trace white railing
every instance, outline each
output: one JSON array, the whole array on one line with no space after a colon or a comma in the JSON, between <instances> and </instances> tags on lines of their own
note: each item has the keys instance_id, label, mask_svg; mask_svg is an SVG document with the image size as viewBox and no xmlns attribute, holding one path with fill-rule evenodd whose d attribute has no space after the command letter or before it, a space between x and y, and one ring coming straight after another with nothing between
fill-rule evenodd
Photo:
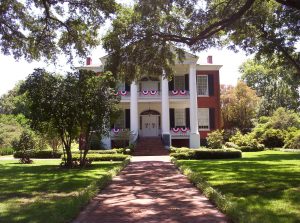
<instances>
[{"instance_id":1,"label":"white railing","mask_svg":"<svg viewBox=\"0 0 300 223\"><path fill-rule=\"evenodd\" d=\"M121 99L126 98L130 98L130 94L131 96L130 91L120 90L118 90L115 94L115 95L120 96L121 96Z\"/></svg>"},{"instance_id":2,"label":"white railing","mask_svg":"<svg viewBox=\"0 0 300 223\"><path fill-rule=\"evenodd\" d=\"M156 90L143 90L139 92L138 91L139 98L144 99L160 99L161 97L160 91Z\"/></svg>"},{"instance_id":3,"label":"white railing","mask_svg":"<svg viewBox=\"0 0 300 223\"><path fill-rule=\"evenodd\" d=\"M171 90L173 91L169 91L169 97L171 98L182 99L186 99L190 97L189 92L190 91L182 90Z\"/></svg>"},{"instance_id":4,"label":"white railing","mask_svg":"<svg viewBox=\"0 0 300 223\"><path fill-rule=\"evenodd\" d=\"M188 138L190 134L190 130L189 129L184 127L185 128L171 128L170 131L171 135L173 139L180 138Z\"/></svg>"}]
</instances>

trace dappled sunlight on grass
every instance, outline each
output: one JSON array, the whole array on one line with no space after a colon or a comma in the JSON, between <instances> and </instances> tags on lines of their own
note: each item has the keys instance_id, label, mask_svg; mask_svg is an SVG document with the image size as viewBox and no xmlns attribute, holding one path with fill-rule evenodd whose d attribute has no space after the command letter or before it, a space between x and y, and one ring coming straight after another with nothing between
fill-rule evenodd
<instances>
[{"instance_id":1,"label":"dappled sunlight on grass","mask_svg":"<svg viewBox=\"0 0 300 223\"><path fill-rule=\"evenodd\" d=\"M60 160L36 160L33 164L27 165L20 164L16 161L0 161L0 186L1 190L0 197L0 220L6 222L61 222L62 220L71 218L74 213L74 208L77 208L76 203L85 198L77 195L85 188L105 174L114 167L120 164L120 162L97 162L93 163L92 167L85 169L61 169L58 167ZM77 199L73 199L76 195Z\"/></svg>"},{"instance_id":2,"label":"dappled sunlight on grass","mask_svg":"<svg viewBox=\"0 0 300 223\"><path fill-rule=\"evenodd\" d=\"M300 153L290 153L275 151L265 151L263 152L243 153L244 158L237 160L188 160L180 161L180 163L188 166L194 171L198 172L215 188L223 193L232 201L237 202L238 212L241 216L242 222L285 222L299 222L300 216Z\"/></svg>"}]
</instances>

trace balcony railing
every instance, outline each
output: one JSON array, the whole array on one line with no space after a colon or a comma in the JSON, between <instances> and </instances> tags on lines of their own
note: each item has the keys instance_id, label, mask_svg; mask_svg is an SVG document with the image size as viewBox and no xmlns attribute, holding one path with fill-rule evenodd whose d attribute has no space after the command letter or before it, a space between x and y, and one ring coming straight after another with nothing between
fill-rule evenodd
<instances>
[{"instance_id":1,"label":"balcony railing","mask_svg":"<svg viewBox=\"0 0 300 223\"><path fill-rule=\"evenodd\" d=\"M114 129L111 129L110 136L112 139L123 140L129 140L130 136L130 129L112 128Z\"/></svg>"},{"instance_id":2,"label":"balcony railing","mask_svg":"<svg viewBox=\"0 0 300 223\"><path fill-rule=\"evenodd\" d=\"M179 128L172 128L170 129L170 133L173 139L188 138L189 138L190 132L189 128L183 127L184 128L177 127Z\"/></svg>"},{"instance_id":3,"label":"balcony railing","mask_svg":"<svg viewBox=\"0 0 300 223\"><path fill-rule=\"evenodd\" d=\"M139 92L138 91L139 98L142 99L159 99L161 98L161 94L160 91L156 90L143 90Z\"/></svg>"},{"instance_id":4,"label":"balcony railing","mask_svg":"<svg viewBox=\"0 0 300 223\"><path fill-rule=\"evenodd\" d=\"M189 92L190 91L184 90L171 90L173 91L169 91L169 96L170 98L183 99L188 99L190 97Z\"/></svg>"}]
</instances>

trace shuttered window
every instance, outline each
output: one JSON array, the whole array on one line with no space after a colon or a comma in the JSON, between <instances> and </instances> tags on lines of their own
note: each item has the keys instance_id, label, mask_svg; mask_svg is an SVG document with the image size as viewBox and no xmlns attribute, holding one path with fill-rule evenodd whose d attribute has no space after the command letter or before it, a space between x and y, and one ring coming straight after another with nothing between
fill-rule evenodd
<instances>
[{"instance_id":1,"label":"shuttered window","mask_svg":"<svg viewBox=\"0 0 300 223\"><path fill-rule=\"evenodd\" d=\"M186 126L185 115L185 110L183 109L175 109L175 125L176 127L180 126L184 127L182 126Z\"/></svg>"},{"instance_id":2,"label":"shuttered window","mask_svg":"<svg viewBox=\"0 0 300 223\"><path fill-rule=\"evenodd\" d=\"M209 125L210 121L209 116L209 108L198 108L198 122L199 130L208 130L210 126Z\"/></svg>"},{"instance_id":3,"label":"shuttered window","mask_svg":"<svg viewBox=\"0 0 300 223\"><path fill-rule=\"evenodd\" d=\"M122 110L120 115L116 121L114 125L114 128L123 129L125 126L125 110Z\"/></svg>"},{"instance_id":4,"label":"shuttered window","mask_svg":"<svg viewBox=\"0 0 300 223\"><path fill-rule=\"evenodd\" d=\"M185 77L183 76L175 76L174 79L174 90L185 90Z\"/></svg>"},{"instance_id":5,"label":"shuttered window","mask_svg":"<svg viewBox=\"0 0 300 223\"><path fill-rule=\"evenodd\" d=\"M197 88L198 96L208 96L208 76L206 75L198 75L197 78Z\"/></svg>"}]
</instances>

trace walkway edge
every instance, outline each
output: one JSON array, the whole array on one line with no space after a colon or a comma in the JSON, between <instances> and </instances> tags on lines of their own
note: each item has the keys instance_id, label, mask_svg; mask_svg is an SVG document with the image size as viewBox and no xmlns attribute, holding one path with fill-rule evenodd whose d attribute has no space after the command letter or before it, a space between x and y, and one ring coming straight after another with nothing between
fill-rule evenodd
<instances>
[{"instance_id":1,"label":"walkway edge","mask_svg":"<svg viewBox=\"0 0 300 223\"><path fill-rule=\"evenodd\" d=\"M200 173L196 173L194 172L188 167L180 164L177 159L173 158L171 158L171 163L172 163L178 168L180 172L188 178L196 187L198 189L223 213L228 217L229 217L232 222L240 222L236 218L234 213L236 209L234 204L227 199L225 195L218 191L214 188L204 179Z\"/></svg>"}]
</instances>

